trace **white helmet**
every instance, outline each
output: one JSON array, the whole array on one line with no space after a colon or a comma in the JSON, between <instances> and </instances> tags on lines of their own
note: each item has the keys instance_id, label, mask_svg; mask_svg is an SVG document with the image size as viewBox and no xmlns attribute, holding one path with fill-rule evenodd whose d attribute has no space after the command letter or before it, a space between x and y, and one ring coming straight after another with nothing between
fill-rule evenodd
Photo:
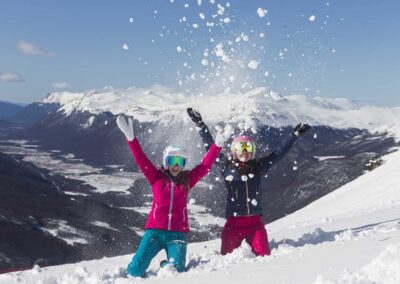
<instances>
[{"instance_id":1,"label":"white helmet","mask_svg":"<svg viewBox=\"0 0 400 284\"><path fill-rule=\"evenodd\" d=\"M165 148L163 152L163 163L164 169L168 169L167 161L167 157L172 156L177 156L185 158L186 160L188 159L188 155L187 154L179 145L173 144Z\"/></svg>"}]
</instances>

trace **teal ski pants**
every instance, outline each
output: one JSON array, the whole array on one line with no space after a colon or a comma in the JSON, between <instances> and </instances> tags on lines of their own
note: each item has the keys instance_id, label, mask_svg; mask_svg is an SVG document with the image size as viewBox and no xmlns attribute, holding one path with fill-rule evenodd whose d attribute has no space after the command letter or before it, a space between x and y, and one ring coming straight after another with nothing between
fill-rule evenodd
<instances>
[{"instance_id":1,"label":"teal ski pants","mask_svg":"<svg viewBox=\"0 0 400 284\"><path fill-rule=\"evenodd\" d=\"M178 272L183 272L185 269L187 244L186 241L186 234L182 232L176 232L153 229L147 229L132 260L128 266L127 271L128 275L136 277L144 277L147 269L152 259L163 249L166 251L167 257L167 262L171 263L174 265Z\"/></svg>"}]
</instances>

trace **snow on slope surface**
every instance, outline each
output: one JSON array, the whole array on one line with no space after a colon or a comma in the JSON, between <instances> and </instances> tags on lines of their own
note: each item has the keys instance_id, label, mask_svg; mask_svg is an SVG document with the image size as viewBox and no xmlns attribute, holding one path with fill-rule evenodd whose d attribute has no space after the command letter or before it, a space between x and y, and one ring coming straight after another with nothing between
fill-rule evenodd
<instances>
[{"instance_id":1,"label":"snow on slope surface","mask_svg":"<svg viewBox=\"0 0 400 284\"><path fill-rule=\"evenodd\" d=\"M235 93L229 92L214 94L187 96L181 93L175 93L168 89L160 86L155 86L149 89L131 88L124 90L119 90L109 87L99 90L92 90L82 93L57 92L49 94L41 103L57 103L61 105L60 111L64 111L67 115L75 111L87 111L94 114L108 111L114 114L124 113L131 116L140 121L160 121L165 123L176 120L188 120L185 110L190 106L199 109L206 121L214 123L222 122L237 124L242 128L256 130L256 121L273 126L281 126L292 125L303 122L315 125L327 125L338 128L348 128L352 127L363 128L373 131L388 131L400 138L400 122L394 118L400 117L400 108L375 107L371 106L361 106L347 99L328 99L317 97L313 98L301 95L283 96L266 88L262 87L243 93Z\"/></svg>"},{"instance_id":2,"label":"snow on slope surface","mask_svg":"<svg viewBox=\"0 0 400 284\"><path fill-rule=\"evenodd\" d=\"M225 280L232 284L241 283L309 283L322 284L345 283L400 283L400 185L397 175L400 169L400 151L387 155L385 164L302 209L267 226L271 243L272 255L268 257L255 257L245 243L230 255L222 256L218 254L220 240L192 244L188 246L187 272L179 274L169 270L159 269L158 264L165 256L161 252L150 266L147 279L127 279L125 269L131 255L45 268L35 268L29 271L0 275L0 283L41 283L45 284L110 283L175 283L218 283Z\"/></svg>"}]
</instances>

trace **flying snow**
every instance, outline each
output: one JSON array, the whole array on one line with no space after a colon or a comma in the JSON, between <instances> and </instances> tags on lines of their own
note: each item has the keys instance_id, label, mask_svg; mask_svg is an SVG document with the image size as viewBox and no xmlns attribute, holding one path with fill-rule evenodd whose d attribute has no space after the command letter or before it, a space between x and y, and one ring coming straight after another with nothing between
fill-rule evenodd
<instances>
[{"instance_id":1,"label":"flying snow","mask_svg":"<svg viewBox=\"0 0 400 284\"><path fill-rule=\"evenodd\" d=\"M265 16L268 11L267 10L262 8L258 8L257 10L258 16L262 18L263 17Z\"/></svg>"}]
</instances>

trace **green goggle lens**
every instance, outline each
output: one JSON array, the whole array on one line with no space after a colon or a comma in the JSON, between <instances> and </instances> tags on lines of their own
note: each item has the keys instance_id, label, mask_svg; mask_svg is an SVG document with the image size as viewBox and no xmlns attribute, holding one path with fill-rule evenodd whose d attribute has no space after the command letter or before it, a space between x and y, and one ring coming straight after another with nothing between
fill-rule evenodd
<instances>
[{"instance_id":1,"label":"green goggle lens","mask_svg":"<svg viewBox=\"0 0 400 284\"><path fill-rule=\"evenodd\" d=\"M186 159L184 157L174 156L168 156L166 159L168 166L172 167L176 165L177 165L182 168L184 167L186 163Z\"/></svg>"}]
</instances>

